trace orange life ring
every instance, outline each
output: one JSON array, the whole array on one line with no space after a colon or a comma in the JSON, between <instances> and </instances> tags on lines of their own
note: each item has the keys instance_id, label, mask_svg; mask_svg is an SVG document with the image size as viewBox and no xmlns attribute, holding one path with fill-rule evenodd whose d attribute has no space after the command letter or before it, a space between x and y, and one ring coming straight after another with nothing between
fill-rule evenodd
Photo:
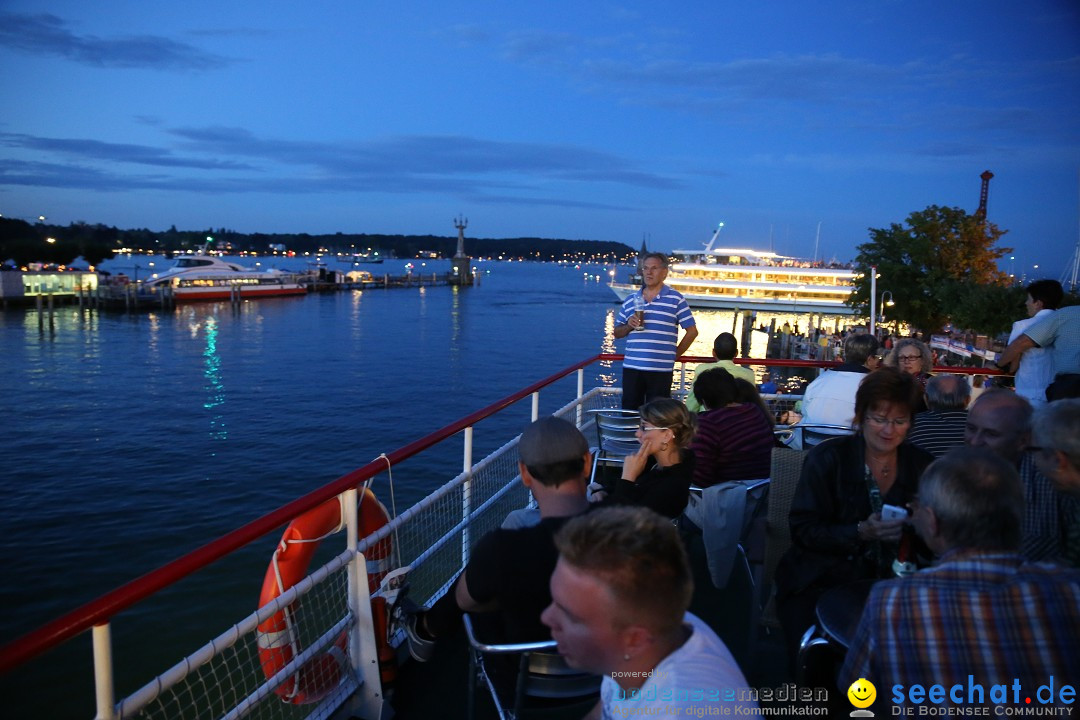
<instances>
[{"instance_id":1,"label":"orange life ring","mask_svg":"<svg viewBox=\"0 0 1080 720\"><path fill-rule=\"evenodd\" d=\"M285 530L265 574L258 606L262 607L278 597L305 577L312 558L323 538L342 529L345 523L340 502L336 497L295 518ZM346 637L343 632L328 650L310 659L292 677L275 688L275 693L286 702L299 705L317 702L337 686L347 669ZM271 678L302 651L292 625L292 605L281 610L259 624L257 640L260 662L265 678ZM364 489L358 508L359 537L363 538L385 526L390 521L386 509L369 489ZM388 535L368 548L366 554L369 592L375 592L390 568L392 543ZM376 622L376 636L384 683L393 679L393 667L386 667L385 659L393 657L384 623ZM376 617L385 616L385 599L375 597L372 602Z\"/></svg>"}]
</instances>

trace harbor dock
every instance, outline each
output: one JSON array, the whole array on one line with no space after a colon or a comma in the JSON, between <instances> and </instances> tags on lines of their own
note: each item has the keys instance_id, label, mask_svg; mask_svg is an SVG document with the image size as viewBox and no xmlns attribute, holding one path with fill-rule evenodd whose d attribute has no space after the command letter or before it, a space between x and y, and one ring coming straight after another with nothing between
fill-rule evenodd
<instances>
[{"instance_id":1,"label":"harbor dock","mask_svg":"<svg viewBox=\"0 0 1080 720\"><path fill-rule=\"evenodd\" d=\"M177 301L171 286L150 288L140 283L105 278L93 272L67 273L23 273L16 271L2 273L4 282L0 289L0 309L34 306L43 316L51 315L55 307L67 305L113 311L135 312L174 308ZM368 272L343 272L322 269L294 275L296 281L310 292L328 293L344 291L434 287L460 285L459 276L452 272L422 274L416 273L372 275ZM228 302L236 304L256 298L244 293L248 286L237 284L229 288ZM478 284L478 278L471 278L469 284Z\"/></svg>"}]
</instances>

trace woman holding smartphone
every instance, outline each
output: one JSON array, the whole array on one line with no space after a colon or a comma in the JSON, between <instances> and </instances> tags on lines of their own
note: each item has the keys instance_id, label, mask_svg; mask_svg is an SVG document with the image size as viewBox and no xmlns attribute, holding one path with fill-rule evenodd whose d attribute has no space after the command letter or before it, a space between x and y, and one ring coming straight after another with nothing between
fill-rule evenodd
<instances>
[{"instance_id":1,"label":"woman holding smartphone","mask_svg":"<svg viewBox=\"0 0 1080 720\"><path fill-rule=\"evenodd\" d=\"M807 455L789 514L792 544L777 570L778 611L789 642L797 644L803 632L813 623L816 603L823 590L858 580L892 577L906 523L903 509L915 498L920 475L933 459L929 453L905 442L922 390L913 376L885 366L866 376L857 390L855 404L856 434L830 439L814 447Z\"/></svg>"}]
</instances>

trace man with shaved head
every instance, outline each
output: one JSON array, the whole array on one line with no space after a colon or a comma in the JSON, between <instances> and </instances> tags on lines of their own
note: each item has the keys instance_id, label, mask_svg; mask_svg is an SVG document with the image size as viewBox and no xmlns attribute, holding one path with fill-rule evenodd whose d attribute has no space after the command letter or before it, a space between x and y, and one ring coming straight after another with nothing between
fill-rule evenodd
<instances>
[{"instance_id":1,"label":"man with shaved head","mask_svg":"<svg viewBox=\"0 0 1080 720\"><path fill-rule=\"evenodd\" d=\"M1022 530L1021 552L1031 560L1058 560L1064 553L1064 531L1061 521L1063 509L1061 496L1055 492L1051 481L1037 469L1034 453L1029 452L1032 407L1026 399L1007 389L996 388L982 394L970 409L965 429L965 442L967 446L991 452L1017 468L1024 486L1025 508Z\"/></svg>"}]
</instances>

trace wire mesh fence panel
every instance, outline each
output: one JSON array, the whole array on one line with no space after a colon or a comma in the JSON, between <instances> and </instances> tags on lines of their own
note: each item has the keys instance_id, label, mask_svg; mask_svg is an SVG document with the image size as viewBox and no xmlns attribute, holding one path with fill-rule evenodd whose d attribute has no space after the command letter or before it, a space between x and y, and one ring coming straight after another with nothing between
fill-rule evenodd
<instances>
[{"instance_id":1,"label":"wire mesh fence panel","mask_svg":"<svg viewBox=\"0 0 1080 720\"><path fill-rule=\"evenodd\" d=\"M343 553L299 582L291 591L240 623L121 703L119 717L152 720L266 719L328 718L358 686L352 667L347 631L356 624L348 609L348 552ZM364 552L391 538L391 567L411 567L408 575L409 595L416 604L426 605L445 593L467 560L470 546L488 532L500 526L511 511L527 506L530 496L520 478L516 437L394 520L387 527L360 541L359 552ZM619 391L592 391L584 398L555 412L573 422L589 422L587 410L619 406ZM399 627L391 640L396 646L405 638Z\"/></svg>"},{"instance_id":2,"label":"wire mesh fence panel","mask_svg":"<svg viewBox=\"0 0 1080 720\"><path fill-rule=\"evenodd\" d=\"M347 571L341 566L314 584L312 588L271 618L286 617L287 630L270 638L253 621L240 624L157 680L155 696L146 704L128 711L126 705L139 705L139 692L122 705L120 717L150 720L205 720L224 718L274 720L329 717L335 707L358 686L351 671L346 631L353 624L347 608Z\"/></svg>"}]
</instances>

